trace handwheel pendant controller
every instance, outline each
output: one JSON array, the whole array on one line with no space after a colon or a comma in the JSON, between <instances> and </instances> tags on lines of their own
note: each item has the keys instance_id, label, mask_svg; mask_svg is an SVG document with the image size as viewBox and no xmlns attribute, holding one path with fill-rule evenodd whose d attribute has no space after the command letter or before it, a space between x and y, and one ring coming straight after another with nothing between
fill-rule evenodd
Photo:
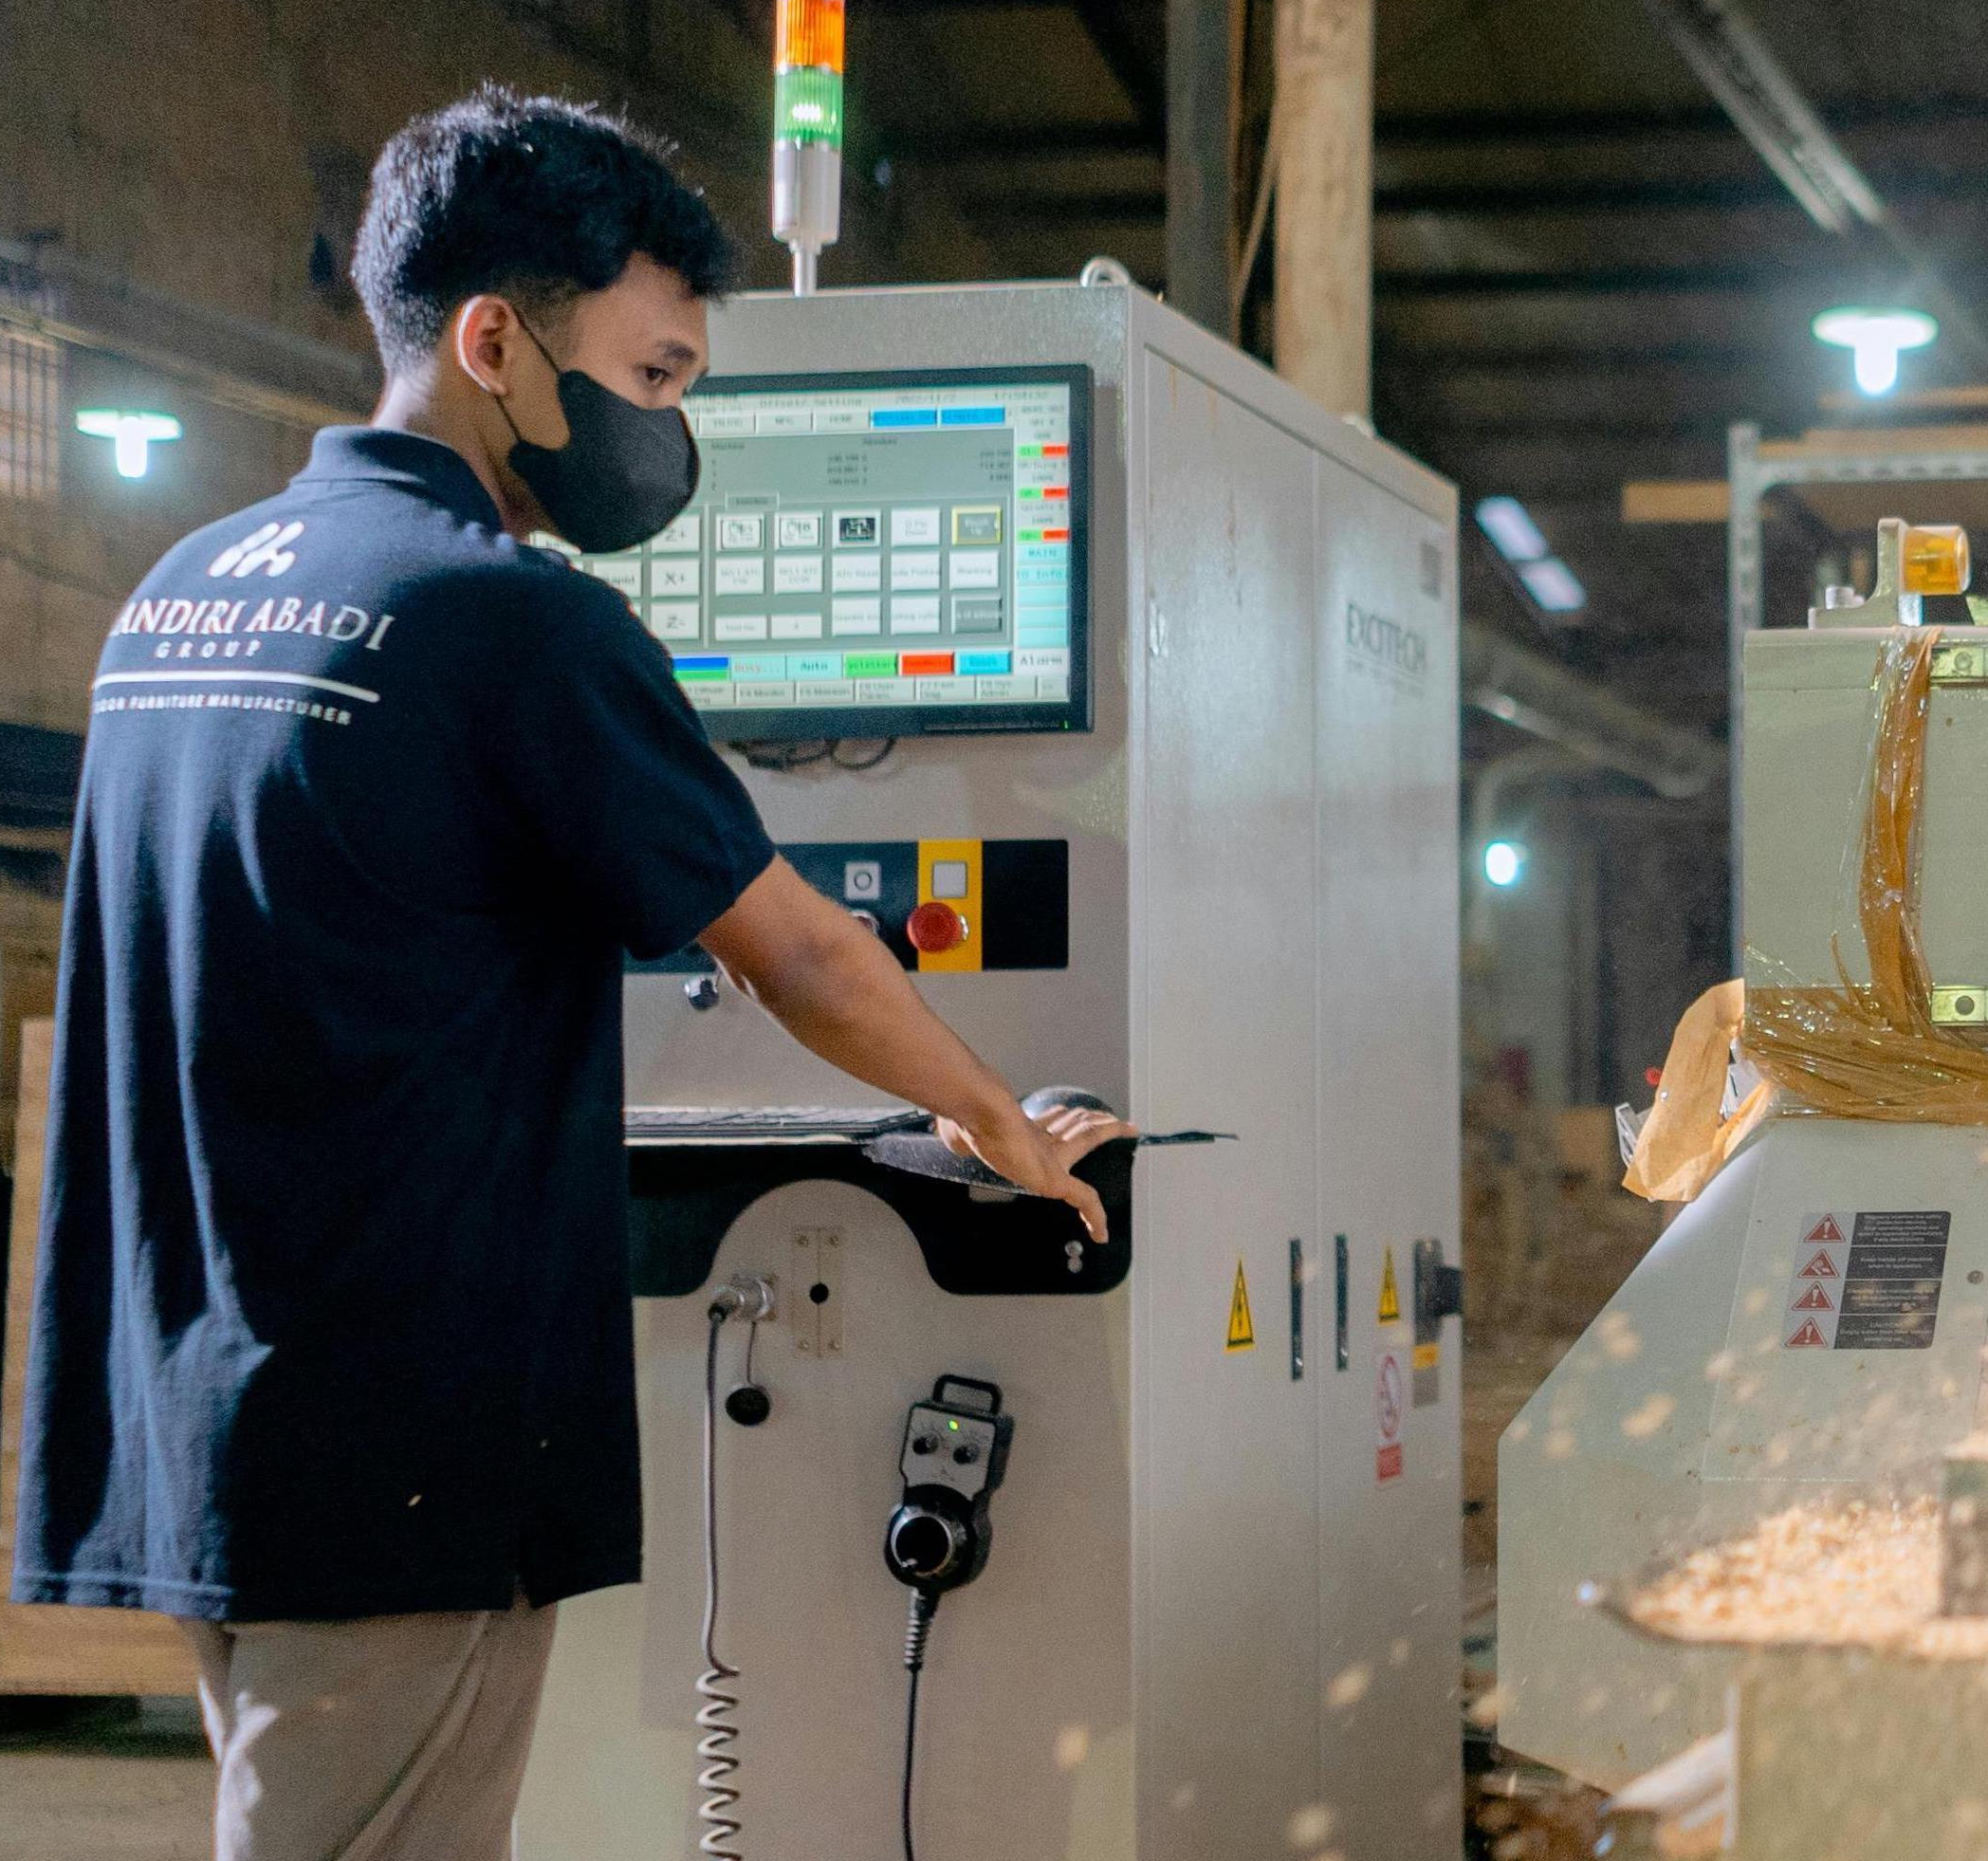
<instances>
[{"instance_id":1,"label":"handwheel pendant controller","mask_svg":"<svg viewBox=\"0 0 1988 1861\"><path fill-rule=\"evenodd\" d=\"M903 1779L903 1839L906 1861L915 1861L912 1821L912 1785L919 1686L930 1627L942 1594L970 1582L985 1568L992 1542L988 1501L1003 1478L1013 1433L1013 1418L1002 1411L1002 1392L996 1385L962 1376L942 1376L930 1398L911 1407L899 1457L904 1490L887 1529L883 1553L892 1575L912 1590L905 1653L910 1683Z\"/></svg>"}]
</instances>

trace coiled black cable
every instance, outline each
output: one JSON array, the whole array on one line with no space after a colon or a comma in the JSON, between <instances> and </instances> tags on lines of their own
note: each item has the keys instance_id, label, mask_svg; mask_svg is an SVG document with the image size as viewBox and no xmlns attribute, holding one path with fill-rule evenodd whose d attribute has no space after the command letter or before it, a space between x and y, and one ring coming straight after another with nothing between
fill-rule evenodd
<instances>
[{"instance_id":1,"label":"coiled black cable","mask_svg":"<svg viewBox=\"0 0 1988 1861\"><path fill-rule=\"evenodd\" d=\"M902 1782L902 1831L904 1861L916 1861L913 1826L913 1785L919 1693L926 1649L939 1596L914 1590L911 1600L905 1649L905 1666L910 1675Z\"/></svg>"}]
</instances>

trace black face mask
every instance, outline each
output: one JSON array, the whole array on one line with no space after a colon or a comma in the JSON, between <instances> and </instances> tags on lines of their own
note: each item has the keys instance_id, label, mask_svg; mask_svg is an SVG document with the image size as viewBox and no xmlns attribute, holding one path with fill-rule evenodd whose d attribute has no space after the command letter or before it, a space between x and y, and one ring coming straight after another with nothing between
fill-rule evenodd
<instances>
[{"instance_id":1,"label":"black face mask","mask_svg":"<svg viewBox=\"0 0 1988 1861\"><path fill-rule=\"evenodd\" d=\"M507 462L539 500L557 533L583 553L612 553L641 544L666 528L690 504L699 482L700 459L687 421L680 409L645 409L579 370L561 369L521 317L520 322L557 375L557 393L570 432L567 445L552 450L523 439L502 397L497 402L516 438Z\"/></svg>"}]
</instances>

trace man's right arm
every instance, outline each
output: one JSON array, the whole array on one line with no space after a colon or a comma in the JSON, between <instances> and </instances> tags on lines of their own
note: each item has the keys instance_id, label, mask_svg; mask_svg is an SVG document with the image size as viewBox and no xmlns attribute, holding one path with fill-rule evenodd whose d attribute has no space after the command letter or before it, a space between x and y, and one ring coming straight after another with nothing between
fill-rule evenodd
<instances>
[{"instance_id":1,"label":"man's right arm","mask_svg":"<svg viewBox=\"0 0 1988 1861\"><path fill-rule=\"evenodd\" d=\"M1063 1115L1042 1125L1025 1116L1007 1084L932 1013L881 939L803 880L784 859L778 858L698 940L729 977L810 1051L863 1082L931 1112L958 1128L966 1148L996 1170L1030 1191L1064 1201L1077 1209L1095 1239L1105 1239L1105 1213L1095 1190L1069 1173L1082 1155L1131 1128L1100 1114Z\"/></svg>"},{"instance_id":2,"label":"man's right arm","mask_svg":"<svg viewBox=\"0 0 1988 1861\"><path fill-rule=\"evenodd\" d=\"M928 1007L882 942L801 878L775 852L745 787L710 746L662 651L618 596L585 575L544 569L528 578L532 676L506 678L499 719L479 735L534 834L529 854L561 875L578 909L593 909L636 957L659 955L697 941L802 1044L857 1078L938 1115L942 1136L1028 1190L1070 1203L1101 1241L1105 1219L1096 1194L1069 1171L1087 1152L1128 1128L1095 1113L1063 1113L1039 1125L1023 1115L1007 1087Z\"/></svg>"}]
</instances>

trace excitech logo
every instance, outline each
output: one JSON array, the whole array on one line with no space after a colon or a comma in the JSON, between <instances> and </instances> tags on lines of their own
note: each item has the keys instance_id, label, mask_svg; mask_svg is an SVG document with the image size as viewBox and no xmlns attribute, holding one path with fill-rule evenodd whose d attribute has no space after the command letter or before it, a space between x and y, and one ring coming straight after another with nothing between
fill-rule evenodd
<instances>
[{"instance_id":1,"label":"excitech logo","mask_svg":"<svg viewBox=\"0 0 1988 1861\"><path fill-rule=\"evenodd\" d=\"M1426 676L1427 665L1427 643L1424 634L1349 601L1346 610L1346 636L1348 647L1355 655L1371 665L1418 683Z\"/></svg>"},{"instance_id":2,"label":"excitech logo","mask_svg":"<svg viewBox=\"0 0 1988 1861\"><path fill-rule=\"evenodd\" d=\"M219 554L207 570L210 577L232 576L239 580L260 570L271 577L281 576L295 564L295 555L286 547L302 534L305 525L299 520L287 524L268 523Z\"/></svg>"}]
</instances>

